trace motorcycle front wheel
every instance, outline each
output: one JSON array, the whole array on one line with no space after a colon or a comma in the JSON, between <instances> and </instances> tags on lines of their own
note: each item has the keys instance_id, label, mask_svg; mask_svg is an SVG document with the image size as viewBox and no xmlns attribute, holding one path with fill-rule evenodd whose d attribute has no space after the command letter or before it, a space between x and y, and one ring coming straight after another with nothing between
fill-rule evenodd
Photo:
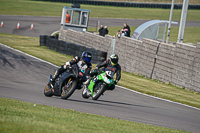
<instances>
[{"instance_id":1,"label":"motorcycle front wheel","mask_svg":"<svg viewBox=\"0 0 200 133\"><path fill-rule=\"evenodd\" d=\"M61 97L62 99L66 99L70 97L74 92L76 89L77 85L77 81L75 80L70 80L72 79L69 80L63 84L62 88Z\"/></svg>"},{"instance_id":2,"label":"motorcycle front wheel","mask_svg":"<svg viewBox=\"0 0 200 133\"><path fill-rule=\"evenodd\" d=\"M96 84L94 88L94 92L92 98L93 100L97 100L104 92L106 88L105 84L104 84L101 82L100 82Z\"/></svg>"}]
</instances>

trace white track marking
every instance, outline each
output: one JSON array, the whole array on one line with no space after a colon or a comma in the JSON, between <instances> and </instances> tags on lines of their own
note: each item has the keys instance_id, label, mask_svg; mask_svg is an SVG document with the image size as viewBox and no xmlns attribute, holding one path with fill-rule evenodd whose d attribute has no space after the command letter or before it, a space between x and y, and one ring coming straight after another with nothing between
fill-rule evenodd
<instances>
[{"instance_id":1,"label":"white track marking","mask_svg":"<svg viewBox=\"0 0 200 133\"><path fill-rule=\"evenodd\" d=\"M200 111L200 109L195 107L180 103L165 99L164 99L157 97L149 95L139 92L129 89L126 88L121 86L115 85L118 87L132 92L145 96L153 98L164 101L180 105L191 108L195 109ZM38 60L42 62L44 62L48 64L58 68L60 66L55 65L51 63L36 57L28 54L16 49L10 47L1 43L0 44L0 45L13 50L26 55L33 58Z\"/></svg>"},{"instance_id":2,"label":"white track marking","mask_svg":"<svg viewBox=\"0 0 200 133\"><path fill-rule=\"evenodd\" d=\"M51 63L41 59L31 55L21 51L10 47L1 43L0 44L0 45L13 50L26 55L33 58L42 62L44 62L58 68L60 66L55 65Z\"/></svg>"},{"instance_id":3,"label":"white track marking","mask_svg":"<svg viewBox=\"0 0 200 133\"><path fill-rule=\"evenodd\" d=\"M59 31L55 31L50 35L52 36L56 33L60 31L58 30Z\"/></svg>"}]
</instances>

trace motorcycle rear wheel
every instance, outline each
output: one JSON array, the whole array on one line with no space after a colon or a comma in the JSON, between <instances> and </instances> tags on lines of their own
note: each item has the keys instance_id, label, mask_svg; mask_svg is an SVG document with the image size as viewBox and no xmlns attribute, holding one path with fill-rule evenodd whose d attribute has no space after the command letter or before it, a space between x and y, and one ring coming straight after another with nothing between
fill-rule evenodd
<instances>
[{"instance_id":1,"label":"motorcycle rear wheel","mask_svg":"<svg viewBox=\"0 0 200 133\"><path fill-rule=\"evenodd\" d=\"M104 92L106 88L106 86L100 82L96 84L94 88L94 93L92 97L93 100L97 100Z\"/></svg>"},{"instance_id":2,"label":"motorcycle rear wheel","mask_svg":"<svg viewBox=\"0 0 200 133\"><path fill-rule=\"evenodd\" d=\"M48 83L44 89L44 94L46 97L50 97L54 95L52 93L52 89L53 88L49 87Z\"/></svg>"},{"instance_id":3,"label":"motorcycle rear wheel","mask_svg":"<svg viewBox=\"0 0 200 133\"><path fill-rule=\"evenodd\" d=\"M69 81L65 83L62 87L61 97L62 99L66 99L70 97L74 92L76 89L77 85L77 81L73 80L71 81Z\"/></svg>"}]
</instances>

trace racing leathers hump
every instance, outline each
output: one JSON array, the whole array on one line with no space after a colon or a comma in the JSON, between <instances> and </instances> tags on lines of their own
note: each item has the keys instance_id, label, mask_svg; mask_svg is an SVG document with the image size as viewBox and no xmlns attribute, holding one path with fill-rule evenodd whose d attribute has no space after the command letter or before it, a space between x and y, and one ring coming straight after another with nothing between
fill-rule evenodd
<instances>
[{"instance_id":1,"label":"racing leathers hump","mask_svg":"<svg viewBox=\"0 0 200 133\"><path fill-rule=\"evenodd\" d=\"M110 60L110 59L106 60L105 61L101 63L96 66L96 69L98 69L102 67L114 70L114 71L116 74L116 78L115 82L117 83L121 78L121 66L119 64L115 65L112 65L111 61Z\"/></svg>"}]
</instances>

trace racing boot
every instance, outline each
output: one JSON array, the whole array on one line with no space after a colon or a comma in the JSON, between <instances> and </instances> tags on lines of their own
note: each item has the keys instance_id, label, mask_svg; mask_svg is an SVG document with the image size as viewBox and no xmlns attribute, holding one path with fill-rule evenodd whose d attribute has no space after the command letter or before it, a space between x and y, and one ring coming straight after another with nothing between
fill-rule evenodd
<instances>
[{"instance_id":1,"label":"racing boot","mask_svg":"<svg viewBox=\"0 0 200 133\"><path fill-rule=\"evenodd\" d=\"M89 84L92 79L92 77L90 77L88 78L87 76L87 79L84 83L83 81L83 85L89 85Z\"/></svg>"}]
</instances>

